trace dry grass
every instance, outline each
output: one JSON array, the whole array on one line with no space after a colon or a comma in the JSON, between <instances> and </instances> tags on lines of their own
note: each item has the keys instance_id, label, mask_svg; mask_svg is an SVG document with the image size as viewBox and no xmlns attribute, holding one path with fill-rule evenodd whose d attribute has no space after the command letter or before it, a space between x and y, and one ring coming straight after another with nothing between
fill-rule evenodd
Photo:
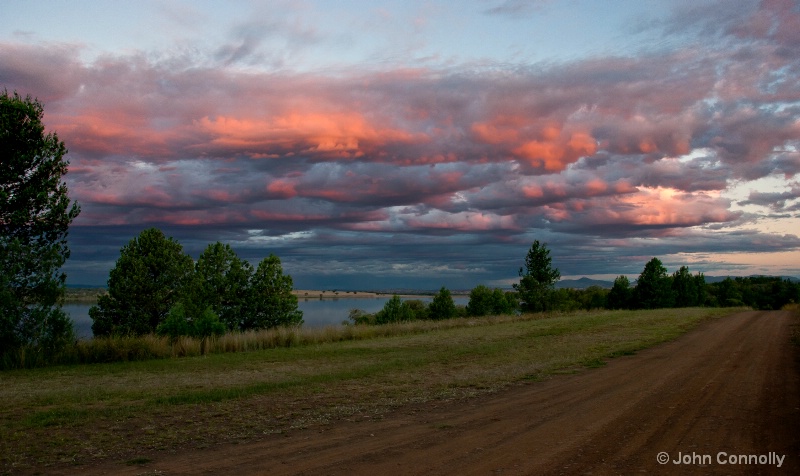
<instances>
[{"instance_id":1,"label":"dry grass","mask_svg":"<svg viewBox=\"0 0 800 476\"><path fill-rule=\"evenodd\" d=\"M103 337L79 341L56 359L56 364L80 364L121 362L198 356L208 354L247 352L278 348L302 346L345 341L353 341L428 332L446 329L493 325L521 320L542 319L554 316L542 314L522 316L498 316L483 318L455 319L440 321L418 321L388 324L379 326L358 325L354 326L332 326L320 328L286 327L264 330L228 333L222 336L208 338L204 349L199 339L184 336L176 340L154 335L138 337Z\"/></svg>"},{"instance_id":2,"label":"dry grass","mask_svg":"<svg viewBox=\"0 0 800 476\"><path fill-rule=\"evenodd\" d=\"M108 457L122 464L160 451L258 439L269 434L328 424L334 420L376 418L402 405L441 399L465 398L521 382L542 379L550 375L603 365L606 359L671 339L705 320L733 311L716 309L679 309L642 312L610 311L548 316L528 316L319 329L287 329L223 336L210 344L213 353L206 356L8 371L0 374L0 472L30 473L65 464L83 464ZM199 353L199 342L188 340L173 344L154 338L145 345L168 350L171 355Z\"/></svg>"}]
</instances>

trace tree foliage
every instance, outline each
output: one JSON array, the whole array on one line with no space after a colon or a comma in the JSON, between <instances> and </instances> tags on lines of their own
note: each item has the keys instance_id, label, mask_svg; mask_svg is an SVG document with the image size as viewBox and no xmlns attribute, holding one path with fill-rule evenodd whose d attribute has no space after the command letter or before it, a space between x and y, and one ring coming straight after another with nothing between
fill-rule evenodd
<instances>
[{"instance_id":1,"label":"tree foliage","mask_svg":"<svg viewBox=\"0 0 800 476\"><path fill-rule=\"evenodd\" d=\"M160 229L150 228L143 231L120 250L120 256L110 273L108 283L108 293L99 297L97 305L90 309L89 314L93 321L92 329L95 336L120 335L141 335L155 332L157 327L166 317L173 305L181 299L192 279L193 263L191 257L185 254L181 245L175 239L166 237Z\"/></svg>"},{"instance_id":2,"label":"tree foliage","mask_svg":"<svg viewBox=\"0 0 800 476\"><path fill-rule=\"evenodd\" d=\"M292 294L293 281L290 275L284 275L279 258L273 255L263 259L255 271L249 263L239 258L230 246L219 242L209 245L194 263L175 239L166 237L159 229L151 228L144 231L121 250L120 257L111 272L108 283L108 294L100 297L97 305L91 308L89 313L94 322L92 328L95 336L116 335L139 335L156 332L172 336L179 334L204 338L228 330L242 331L302 323L302 312L298 308L297 298Z\"/></svg>"},{"instance_id":3,"label":"tree foliage","mask_svg":"<svg viewBox=\"0 0 800 476\"><path fill-rule=\"evenodd\" d=\"M629 279L623 275L619 275L614 281L612 288L607 297L607 307L611 309L627 309L631 307L633 294L633 289L631 288Z\"/></svg>"},{"instance_id":4,"label":"tree foliage","mask_svg":"<svg viewBox=\"0 0 800 476\"><path fill-rule=\"evenodd\" d=\"M60 308L65 286L65 275L59 270L70 254L67 242L68 227L80 212L79 206L68 198L68 190L61 178L67 173L66 146L55 133L44 134L43 105L36 100L3 91L0 95L0 202L0 354L7 354L19 348L33 346L46 353L53 353L74 338L72 322Z\"/></svg>"},{"instance_id":5,"label":"tree foliage","mask_svg":"<svg viewBox=\"0 0 800 476\"><path fill-rule=\"evenodd\" d=\"M512 285L518 294L522 310L529 312L548 311L551 294L556 282L560 279L560 271L552 266L552 260L547 245L535 240L525 257L525 267L519 269L520 283Z\"/></svg>"},{"instance_id":6,"label":"tree foliage","mask_svg":"<svg viewBox=\"0 0 800 476\"><path fill-rule=\"evenodd\" d=\"M450 319L456 315L456 307L449 290L443 286L434 296L428 308L428 314L430 319L437 320Z\"/></svg>"},{"instance_id":7,"label":"tree foliage","mask_svg":"<svg viewBox=\"0 0 800 476\"><path fill-rule=\"evenodd\" d=\"M271 254L261 261L251 279L249 297L240 330L269 328L279 326L301 325L303 313L298 308L297 297L292 294L293 284L292 276L284 275L280 260L277 256Z\"/></svg>"},{"instance_id":8,"label":"tree foliage","mask_svg":"<svg viewBox=\"0 0 800 476\"><path fill-rule=\"evenodd\" d=\"M691 307L703 305L705 301L705 279L703 274L691 275L687 266L681 266L681 268L672 275L671 284L671 289L674 300L674 307Z\"/></svg>"},{"instance_id":9,"label":"tree foliage","mask_svg":"<svg viewBox=\"0 0 800 476\"><path fill-rule=\"evenodd\" d=\"M637 307L645 309L652 309L672 307L673 302L669 277L667 273L667 270L659 259L654 257L645 266L638 279L634 292Z\"/></svg>"},{"instance_id":10,"label":"tree foliage","mask_svg":"<svg viewBox=\"0 0 800 476\"><path fill-rule=\"evenodd\" d=\"M720 282L710 284L705 287L709 304L723 307L730 306L747 306L763 310L773 310L780 309L787 304L800 303L800 283L778 277L759 276L728 278Z\"/></svg>"},{"instance_id":11,"label":"tree foliage","mask_svg":"<svg viewBox=\"0 0 800 476\"><path fill-rule=\"evenodd\" d=\"M513 312L516 306L515 299L498 288L491 289L484 285L478 285L470 291L470 298L466 308L467 315L477 317L481 316L509 314Z\"/></svg>"},{"instance_id":12,"label":"tree foliage","mask_svg":"<svg viewBox=\"0 0 800 476\"><path fill-rule=\"evenodd\" d=\"M250 291L250 284L253 274L253 269L251 265L238 257L230 245L218 242L209 245L199 257L195 265L195 278L192 285L196 296L192 299L195 303L196 311L204 311L209 305L213 311L229 329L242 329L245 325L244 317L247 311L247 303Z\"/></svg>"},{"instance_id":13,"label":"tree foliage","mask_svg":"<svg viewBox=\"0 0 800 476\"><path fill-rule=\"evenodd\" d=\"M210 336L224 334L226 327L219 319L210 306L194 316L187 315L186 308L182 302L177 302L170 310L167 316L157 327L156 332L160 335L165 335L175 339L181 336L189 336L204 339Z\"/></svg>"},{"instance_id":14,"label":"tree foliage","mask_svg":"<svg viewBox=\"0 0 800 476\"><path fill-rule=\"evenodd\" d=\"M376 313L376 324L382 324L414 320L415 318L414 312L408 303L401 301L398 295L393 295L392 298L387 301L382 309Z\"/></svg>"}]
</instances>

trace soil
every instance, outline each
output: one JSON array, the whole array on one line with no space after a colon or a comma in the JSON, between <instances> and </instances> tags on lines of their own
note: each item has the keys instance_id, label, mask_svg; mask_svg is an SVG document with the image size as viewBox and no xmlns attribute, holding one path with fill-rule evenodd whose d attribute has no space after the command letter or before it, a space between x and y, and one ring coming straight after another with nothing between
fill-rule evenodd
<instances>
[{"instance_id":1,"label":"soil","mask_svg":"<svg viewBox=\"0 0 800 476\"><path fill-rule=\"evenodd\" d=\"M708 322L677 340L613 360L600 368L515 386L504 391L456 403L435 402L401 408L378 421L342 422L266 437L258 442L220 446L169 455L154 453L150 462L135 466L106 462L100 466L75 468L79 474L268 474L273 475L516 474L800 474L800 387L798 359L800 349L791 337L796 321L788 311L760 312L752 311ZM754 461L732 465L731 455L762 455L764 465ZM668 455L666 465L656 461L661 451Z\"/></svg>"}]
</instances>

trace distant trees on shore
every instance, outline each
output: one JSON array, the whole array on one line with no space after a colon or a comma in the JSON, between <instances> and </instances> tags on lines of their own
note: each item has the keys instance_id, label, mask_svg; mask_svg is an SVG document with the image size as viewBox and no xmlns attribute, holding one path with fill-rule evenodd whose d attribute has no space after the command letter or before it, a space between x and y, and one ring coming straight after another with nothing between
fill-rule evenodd
<instances>
[{"instance_id":1,"label":"distant trees on shore","mask_svg":"<svg viewBox=\"0 0 800 476\"><path fill-rule=\"evenodd\" d=\"M166 237L160 229L150 228L142 232L125 246L109 276L108 293L99 297L98 303L88 311L93 321L92 330L95 336L159 334L172 336L189 335L202 338L227 331L241 331L302 324L302 311L298 310L297 298L292 294L293 282L291 276L284 275L279 258L273 255L263 259L255 269L247 262L240 259L229 245L218 243L210 244L195 263L176 240Z\"/></svg>"},{"instance_id":2,"label":"distant trees on shore","mask_svg":"<svg viewBox=\"0 0 800 476\"><path fill-rule=\"evenodd\" d=\"M744 306L762 310L777 310L788 304L800 302L800 284L776 277L746 277L728 278L718 283L706 283L703 273L691 274L687 266L682 266L671 275L659 259L654 257L646 263L634 286L626 276L617 276L610 290L595 286L584 289L555 289L555 284L560 278L559 270L553 267L547 245L536 240L526 255L525 268L520 268L520 282L513 285L515 292L479 285L471 290L467 306L454 306L449 290L443 286L430 304L417 300L403 301L396 295L378 313L372 314L356 309L351 311L349 318L353 324L376 324L423 319L438 319L452 317L474 317L531 312L555 311L566 312L597 309L648 309L682 307L721 307Z\"/></svg>"}]
</instances>

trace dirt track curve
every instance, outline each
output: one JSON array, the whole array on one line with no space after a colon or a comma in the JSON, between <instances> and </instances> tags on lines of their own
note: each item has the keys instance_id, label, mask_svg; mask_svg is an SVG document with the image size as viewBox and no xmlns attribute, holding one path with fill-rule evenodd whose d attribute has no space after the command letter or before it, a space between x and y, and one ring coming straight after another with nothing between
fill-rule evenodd
<instances>
[{"instance_id":1,"label":"dirt track curve","mask_svg":"<svg viewBox=\"0 0 800 476\"><path fill-rule=\"evenodd\" d=\"M110 474L228 474L312 475L473 474L706 474L800 474L800 382L798 378L798 348L790 342L791 315L787 312L757 312L753 311L709 322L677 340L611 362L603 368L516 387L503 392L453 405L431 404L402 409L377 422L338 422L323 430L304 430L248 444L232 445L158 458L144 468L112 466L80 469L81 473ZM731 455L763 455L765 464L731 464ZM660 451L668 453L668 464L657 463ZM681 455L693 458L688 464L673 464Z\"/></svg>"}]
</instances>

